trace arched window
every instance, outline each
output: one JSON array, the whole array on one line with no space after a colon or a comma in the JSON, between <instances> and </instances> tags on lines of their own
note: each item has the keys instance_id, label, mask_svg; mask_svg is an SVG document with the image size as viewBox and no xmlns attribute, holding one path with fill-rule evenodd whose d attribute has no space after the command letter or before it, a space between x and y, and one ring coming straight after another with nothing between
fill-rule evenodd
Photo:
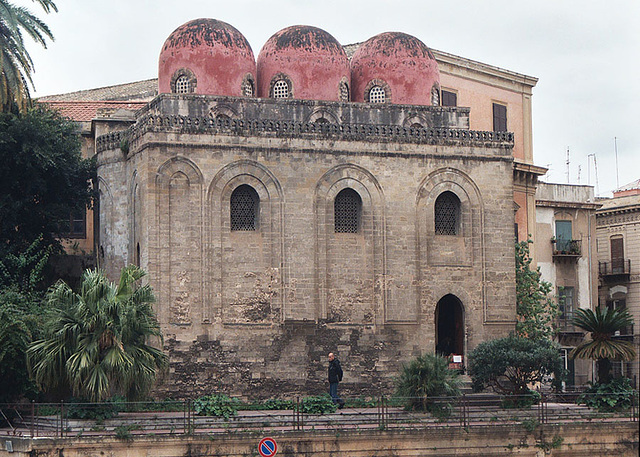
<instances>
[{"instance_id":1,"label":"arched window","mask_svg":"<svg viewBox=\"0 0 640 457\"><path fill-rule=\"evenodd\" d=\"M287 82L284 80L279 80L274 83L273 88L273 98L289 98L289 88Z\"/></svg>"},{"instance_id":2,"label":"arched window","mask_svg":"<svg viewBox=\"0 0 640 457\"><path fill-rule=\"evenodd\" d=\"M339 87L339 100L342 102L346 102L350 101L349 87L346 81L341 81Z\"/></svg>"},{"instance_id":3,"label":"arched window","mask_svg":"<svg viewBox=\"0 0 640 457\"><path fill-rule=\"evenodd\" d=\"M352 189L346 188L339 192L334 201L334 211L335 233L355 233L359 232L360 226L361 211L362 205L362 200L359 194Z\"/></svg>"},{"instance_id":4,"label":"arched window","mask_svg":"<svg viewBox=\"0 0 640 457\"><path fill-rule=\"evenodd\" d=\"M249 77L245 77L245 78L242 83L242 95L246 97L253 97L254 95L254 84L253 79Z\"/></svg>"},{"instance_id":5,"label":"arched window","mask_svg":"<svg viewBox=\"0 0 640 457\"><path fill-rule=\"evenodd\" d=\"M374 86L370 89L369 94L369 102L372 103L385 103L386 99L386 94L384 88L380 86Z\"/></svg>"},{"instance_id":6,"label":"arched window","mask_svg":"<svg viewBox=\"0 0 640 457\"><path fill-rule=\"evenodd\" d=\"M185 94L190 92L190 84L189 77L185 75L182 75L177 78L175 82L175 93L181 94Z\"/></svg>"},{"instance_id":7,"label":"arched window","mask_svg":"<svg viewBox=\"0 0 640 457\"><path fill-rule=\"evenodd\" d=\"M259 205L259 197L256 191L250 185L239 185L233 192L230 199L230 218L232 231L255 231L258 225Z\"/></svg>"},{"instance_id":8,"label":"arched window","mask_svg":"<svg viewBox=\"0 0 640 457\"><path fill-rule=\"evenodd\" d=\"M460 231L460 200L453 192L447 191L439 195L435 203L435 235L458 235Z\"/></svg>"}]
</instances>

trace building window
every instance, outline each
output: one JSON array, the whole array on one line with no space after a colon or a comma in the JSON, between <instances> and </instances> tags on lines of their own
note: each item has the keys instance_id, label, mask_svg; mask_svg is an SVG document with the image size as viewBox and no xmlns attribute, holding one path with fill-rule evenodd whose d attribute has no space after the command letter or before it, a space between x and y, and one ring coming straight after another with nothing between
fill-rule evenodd
<instances>
[{"instance_id":1,"label":"building window","mask_svg":"<svg viewBox=\"0 0 640 457\"><path fill-rule=\"evenodd\" d=\"M350 99L349 87L346 81L341 81L339 87L339 100L342 102L348 102Z\"/></svg>"},{"instance_id":2,"label":"building window","mask_svg":"<svg viewBox=\"0 0 640 457\"><path fill-rule=\"evenodd\" d=\"M86 238L86 211L82 210L71 214L68 220L62 220L60 226L62 233L62 237L67 238Z\"/></svg>"},{"instance_id":3,"label":"building window","mask_svg":"<svg viewBox=\"0 0 640 457\"><path fill-rule=\"evenodd\" d=\"M558 303L559 319L562 321L566 321L570 322L573 318L574 310L574 287L558 287Z\"/></svg>"},{"instance_id":4,"label":"building window","mask_svg":"<svg viewBox=\"0 0 640 457\"><path fill-rule=\"evenodd\" d=\"M440 106L440 90L439 85L435 84L434 85L431 90L431 105L434 106Z\"/></svg>"},{"instance_id":5,"label":"building window","mask_svg":"<svg viewBox=\"0 0 640 457\"><path fill-rule=\"evenodd\" d=\"M460 200L453 192L447 191L439 195L435 203L435 235L459 235L460 217Z\"/></svg>"},{"instance_id":6,"label":"building window","mask_svg":"<svg viewBox=\"0 0 640 457\"><path fill-rule=\"evenodd\" d=\"M507 132L507 106L495 103L493 105L493 132Z\"/></svg>"},{"instance_id":7,"label":"building window","mask_svg":"<svg viewBox=\"0 0 640 457\"><path fill-rule=\"evenodd\" d=\"M445 90L441 90L441 105L447 107L456 107L457 105L457 94L454 92L449 91Z\"/></svg>"},{"instance_id":8,"label":"building window","mask_svg":"<svg viewBox=\"0 0 640 457\"><path fill-rule=\"evenodd\" d=\"M174 73L172 77L170 85L172 93L183 94L192 93L196 93L197 80L194 73L190 70L186 68L181 68Z\"/></svg>"},{"instance_id":9,"label":"building window","mask_svg":"<svg viewBox=\"0 0 640 457\"><path fill-rule=\"evenodd\" d=\"M617 235L610 238L611 269L612 274L618 274L625 273L624 245L624 240L621 235Z\"/></svg>"},{"instance_id":10,"label":"building window","mask_svg":"<svg viewBox=\"0 0 640 457\"><path fill-rule=\"evenodd\" d=\"M385 103L386 97L385 89L380 86L374 86L370 89L369 94L369 102L372 103Z\"/></svg>"},{"instance_id":11,"label":"building window","mask_svg":"<svg viewBox=\"0 0 640 457\"><path fill-rule=\"evenodd\" d=\"M572 245L572 221L568 220L555 220L556 238L556 243L555 250L559 252L570 252Z\"/></svg>"},{"instance_id":12,"label":"building window","mask_svg":"<svg viewBox=\"0 0 640 457\"><path fill-rule=\"evenodd\" d=\"M289 87L286 81L282 80L279 80L274 83L273 87L272 96L274 98L289 98Z\"/></svg>"},{"instance_id":13,"label":"building window","mask_svg":"<svg viewBox=\"0 0 640 457\"><path fill-rule=\"evenodd\" d=\"M259 210L259 197L254 189L248 185L240 185L232 193L230 201L230 218L232 231L253 231L257 230Z\"/></svg>"},{"instance_id":14,"label":"building window","mask_svg":"<svg viewBox=\"0 0 640 457\"><path fill-rule=\"evenodd\" d=\"M189 79L187 76L183 75L178 78L177 79L175 83L175 93L181 94L185 94L190 92L189 87Z\"/></svg>"},{"instance_id":15,"label":"building window","mask_svg":"<svg viewBox=\"0 0 640 457\"><path fill-rule=\"evenodd\" d=\"M352 189L348 188L338 193L334 201L334 209L335 233L358 233L360 226L360 222L362 203L360 195Z\"/></svg>"},{"instance_id":16,"label":"building window","mask_svg":"<svg viewBox=\"0 0 640 457\"><path fill-rule=\"evenodd\" d=\"M242 85L242 95L246 97L253 97L255 89L254 88L254 84L253 79L249 76L243 80Z\"/></svg>"}]
</instances>

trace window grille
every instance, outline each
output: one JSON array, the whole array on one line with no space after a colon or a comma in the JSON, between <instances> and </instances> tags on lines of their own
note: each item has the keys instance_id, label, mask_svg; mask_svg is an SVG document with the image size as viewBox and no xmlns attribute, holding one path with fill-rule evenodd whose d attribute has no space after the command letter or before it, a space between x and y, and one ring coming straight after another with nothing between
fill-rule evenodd
<instances>
[{"instance_id":1,"label":"window grille","mask_svg":"<svg viewBox=\"0 0 640 457\"><path fill-rule=\"evenodd\" d=\"M343 189L336 197L334 201L334 209L335 231L337 233L357 233L359 230L362 201L358 193L352 189Z\"/></svg>"},{"instance_id":2,"label":"window grille","mask_svg":"<svg viewBox=\"0 0 640 457\"><path fill-rule=\"evenodd\" d=\"M339 89L339 93L340 101L344 102L348 102L350 98L349 95L349 87L347 83L343 81L341 81Z\"/></svg>"},{"instance_id":3,"label":"window grille","mask_svg":"<svg viewBox=\"0 0 640 457\"><path fill-rule=\"evenodd\" d=\"M289 87L286 81L282 80L279 80L274 84L273 89L273 98L289 98Z\"/></svg>"},{"instance_id":4,"label":"window grille","mask_svg":"<svg viewBox=\"0 0 640 457\"><path fill-rule=\"evenodd\" d=\"M175 82L175 93L181 94L185 94L190 92L190 89L189 78L185 75L178 77Z\"/></svg>"},{"instance_id":5,"label":"window grille","mask_svg":"<svg viewBox=\"0 0 640 457\"><path fill-rule=\"evenodd\" d=\"M448 191L443 193L436 199L435 206L435 233L438 235L458 235L459 230L460 208L460 201L454 193Z\"/></svg>"},{"instance_id":6,"label":"window grille","mask_svg":"<svg viewBox=\"0 0 640 457\"><path fill-rule=\"evenodd\" d=\"M370 89L369 96L369 102L372 103L385 103L385 90L380 86L374 86Z\"/></svg>"},{"instance_id":7,"label":"window grille","mask_svg":"<svg viewBox=\"0 0 640 457\"><path fill-rule=\"evenodd\" d=\"M256 192L251 186L245 185L241 185L233 191L230 201L230 209L231 231L255 231L257 227L257 220L259 205L259 198Z\"/></svg>"},{"instance_id":8,"label":"window grille","mask_svg":"<svg viewBox=\"0 0 640 457\"><path fill-rule=\"evenodd\" d=\"M252 80L250 79L245 79L242 84L242 94L247 97L253 97L254 93L254 85Z\"/></svg>"}]
</instances>

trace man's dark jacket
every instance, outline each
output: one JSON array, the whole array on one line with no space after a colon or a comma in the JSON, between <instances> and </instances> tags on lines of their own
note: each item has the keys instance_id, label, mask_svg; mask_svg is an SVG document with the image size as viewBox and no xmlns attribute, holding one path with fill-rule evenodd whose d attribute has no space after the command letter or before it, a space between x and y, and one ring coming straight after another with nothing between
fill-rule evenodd
<instances>
[{"instance_id":1,"label":"man's dark jacket","mask_svg":"<svg viewBox=\"0 0 640 457\"><path fill-rule=\"evenodd\" d=\"M328 379L330 383L336 383L342 380L343 372L338 359L334 357L334 360L329 362L328 371Z\"/></svg>"}]
</instances>

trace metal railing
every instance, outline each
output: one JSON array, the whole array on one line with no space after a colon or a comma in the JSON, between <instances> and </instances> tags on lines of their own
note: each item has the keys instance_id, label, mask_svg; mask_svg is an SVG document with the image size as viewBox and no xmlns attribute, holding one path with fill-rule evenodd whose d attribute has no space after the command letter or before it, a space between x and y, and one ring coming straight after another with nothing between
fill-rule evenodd
<instances>
[{"instance_id":1,"label":"metal railing","mask_svg":"<svg viewBox=\"0 0 640 457\"><path fill-rule=\"evenodd\" d=\"M303 398L290 402L289 409L275 410L251 409L245 404L229 417L197 416L193 401L175 402L146 402L111 404L79 403L38 403L15 405L0 404L0 435L11 436L64 438L88 436L110 436L127 441L141 435L190 435L200 433L212 435L229 433L316 430L364 430L411 429L431 427L468 427L502 425L522 426L526 428L548 423L566 423L586 421L638 421L638 392L627 393L622 407L618 409L602 409L586 406L589 395L543 393L537 398L530 396L502 396L491 394L466 394L456 397L405 398L389 397L371 398L367 400L346 398L346 408L330 410L324 413L308 412ZM576 397L582 399L581 404L576 403ZM622 394L612 394L619 400Z\"/></svg>"},{"instance_id":2,"label":"metal railing","mask_svg":"<svg viewBox=\"0 0 640 457\"><path fill-rule=\"evenodd\" d=\"M605 276L629 275L631 271L630 264L630 259L615 259L610 262L604 261L599 261L598 266L599 276Z\"/></svg>"},{"instance_id":3,"label":"metal railing","mask_svg":"<svg viewBox=\"0 0 640 457\"><path fill-rule=\"evenodd\" d=\"M553 256L562 256L577 257L581 256L581 240L570 240L558 239L553 242L554 245L553 250Z\"/></svg>"}]
</instances>

